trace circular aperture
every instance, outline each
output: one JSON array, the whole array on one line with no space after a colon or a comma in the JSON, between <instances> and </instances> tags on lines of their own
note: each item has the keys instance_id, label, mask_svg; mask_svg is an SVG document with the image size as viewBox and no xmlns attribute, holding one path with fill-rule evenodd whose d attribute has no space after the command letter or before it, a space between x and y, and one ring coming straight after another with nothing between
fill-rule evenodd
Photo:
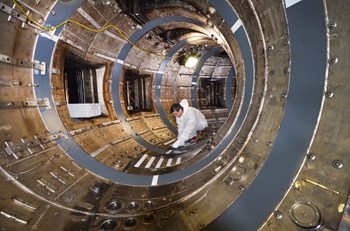
<instances>
[{"instance_id":1,"label":"circular aperture","mask_svg":"<svg viewBox=\"0 0 350 231\"><path fill-rule=\"evenodd\" d=\"M154 222L155 220L155 216L152 214L148 214L143 217L143 222L146 224L150 224Z\"/></svg>"},{"instance_id":2,"label":"circular aperture","mask_svg":"<svg viewBox=\"0 0 350 231\"><path fill-rule=\"evenodd\" d=\"M137 223L137 220L134 218L128 218L125 222L124 224L126 228L130 229L135 227Z\"/></svg>"},{"instance_id":3,"label":"circular aperture","mask_svg":"<svg viewBox=\"0 0 350 231\"><path fill-rule=\"evenodd\" d=\"M318 227L321 223L321 217L320 213L318 209L315 205L310 202L306 201L300 201L302 202L297 202L293 205L289 211L290 212L290 216L293 222L297 225L303 228L310 229Z\"/></svg>"},{"instance_id":4,"label":"circular aperture","mask_svg":"<svg viewBox=\"0 0 350 231\"><path fill-rule=\"evenodd\" d=\"M105 231L114 230L117 226L117 221L116 221L112 219L108 219L104 221L103 221L99 227L99 230Z\"/></svg>"},{"instance_id":5,"label":"circular aperture","mask_svg":"<svg viewBox=\"0 0 350 231\"><path fill-rule=\"evenodd\" d=\"M113 200L108 203L107 203L106 207L105 207L107 211L111 213L115 213L119 210L120 210L122 206L122 202L119 200L115 199Z\"/></svg>"}]
</instances>

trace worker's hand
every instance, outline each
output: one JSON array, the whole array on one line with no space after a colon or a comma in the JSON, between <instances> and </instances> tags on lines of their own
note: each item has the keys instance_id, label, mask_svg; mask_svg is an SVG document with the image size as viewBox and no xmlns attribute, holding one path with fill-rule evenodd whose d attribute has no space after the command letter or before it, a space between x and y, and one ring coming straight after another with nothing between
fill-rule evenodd
<instances>
[{"instance_id":1,"label":"worker's hand","mask_svg":"<svg viewBox=\"0 0 350 231\"><path fill-rule=\"evenodd\" d=\"M177 140L176 142L172 144L173 149L174 148L177 148L181 146L184 146L184 142L182 141Z\"/></svg>"}]
</instances>

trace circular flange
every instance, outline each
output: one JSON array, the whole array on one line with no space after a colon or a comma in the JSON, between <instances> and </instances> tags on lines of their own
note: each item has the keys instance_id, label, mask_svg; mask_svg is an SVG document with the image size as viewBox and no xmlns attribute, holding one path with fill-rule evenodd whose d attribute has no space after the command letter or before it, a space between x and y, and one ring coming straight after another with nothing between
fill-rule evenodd
<instances>
[{"instance_id":1,"label":"circular flange","mask_svg":"<svg viewBox=\"0 0 350 231\"><path fill-rule=\"evenodd\" d=\"M321 224L321 216L319 210L315 205L308 201L301 201L294 203L289 211L292 221L297 225L303 228L309 229L313 229L317 227Z\"/></svg>"},{"instance_id":2,"label":"circular flange","mask_svg":"<svg viewBox=\"0 0 350 231\"><path fill-rule=\"evenodd\" d=\"M232 171L232 176L235 181L239 181L245 178L245 177L247 173L246 169L243 165L237 164L239 165L236 165L232 168L231 173Z\"/></svg>"}]
</instances>

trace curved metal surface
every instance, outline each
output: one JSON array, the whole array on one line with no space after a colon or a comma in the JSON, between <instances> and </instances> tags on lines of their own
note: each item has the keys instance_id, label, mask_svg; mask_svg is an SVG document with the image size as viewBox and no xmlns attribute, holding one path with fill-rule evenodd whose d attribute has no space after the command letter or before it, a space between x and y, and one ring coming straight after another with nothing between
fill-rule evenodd
<instances>
[{"instance_id":1,"label":"curved metal surface","mask_svg":"<svg viewBox=\"0 0 350 231\"><path fill-rule=\"evenodd\" d=\"M303 1L294 8L287 9L288 23L291 36L291 47L292 51L291 62L291 79L285 113L278 136L272 150L269 158L255 181L227 212L229 214L237 214L233 219L230 215L222 216L217 222L223 221L225 225L225 230L231 227L238 230L256 230L266 218L266 214L273 209L283 196L304 157L316 124L320 109L324 85L324 78L326 59L326 38L323 32L325 28L320 22L324 17L322 10L322 1L312 2ZM319 14L309 15L308 9L313 8ZM259 192L259 197L256 196L256 192ZM215 230L215 223L212 225ZM313 67L320 67L316 69Z\"/></svg>"},{"instance_id":2,"label":"curved metal surface","mask_svg":"<svg viewBox=\"0 0 350 231\"><path fill-rule=\"evenodd\" d=\"M5 0L1 3L0 22L1 33L0 58L0 132L0 184L5 186L0 204L0 229L23 230L55 228L59 230L288 230L344 230L348 229L349 209L349 125L347 111L349 84L347 79L349 54L348 35L350 3L346 0L328 1L302 1L297 4L281 1L213 1L177 0L162 4L157 1L97 1L19 2L23 12L10 0ZM174 136L173 120L165 112L177 98L191 98L196 106L197 89L191 85L205 68L211 70L204 61L193 73L167 58L158 57L133 48L126 38L146 50L151 50L171 56L185 48L188 44L208 47L207 58L220 62L210 52L220 44L234 67L221 73L227 73L226 86L231 86L234 76L237 88L234 102L230 102L231 89L225 89L228 114L221 114L220 110L205 110L206 115L215 123L220 119L225 119L212 135L185 149L169 153L167 148ZM65 55L69 52L85 61L104 67L101 87L108 115L85 119L70 118L67 107L65 75ZM132 69L140 74L148 73L152 78L151 99L157 110L140 113L131 119L123 112L122 69ZM50 26L69 18L73 20L52 32L43 32L33 21ZM200 40L182 35L198 31L208 38ZM119 30L108 27L105 31L97 30L112 24ZM195 77L182 79L181 74ZM27 21L23 13L33 17Z\"/></svg>"}]
</instances>

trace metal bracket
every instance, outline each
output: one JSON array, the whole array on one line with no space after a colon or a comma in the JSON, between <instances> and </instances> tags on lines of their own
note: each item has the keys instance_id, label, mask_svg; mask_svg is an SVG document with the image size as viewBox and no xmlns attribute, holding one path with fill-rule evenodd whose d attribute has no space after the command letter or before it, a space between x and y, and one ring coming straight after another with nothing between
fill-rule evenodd
<instances>
[{"instance_id":1,"label":"metal bracket","mask_svg":"<svg viewBox=\"0 0 350 231\"><path fill-rule=\"evenodd\" d=\"M55 105L58 106L62 106L67 104L66 101L55 101Z\"/></svg>"},{"instance_id":2,"label":"metal bracket","mask_svg":"<svg viewBox=\"0 0 350 231\"><path fill-rule=\"evenodd\" d=\"M23 105L26 107L48 107L48 109L51 109L50 103L48 99L49 98L44 98L43 100L39 99L37 100L33 100L23 101Z\"/></svg>"},{"instance_id":3,"label":"metal bracket","mask_svg":"<svg viewBox=\"0 0 350 231\"><path fill-rule=\"evenodd\" d=\"M21 27L24 28L26 24L40 31L40 35L49 39L56 42L57 40L57 36L55 36L55 33L56 29L46 30L44 30L31 21L28 21L28 20L25 15L24 15L20 12L16 10L15 11L16 5L14 4L12 8L2 3L0 3L0 10L9 15L8 20L9 21L15 22L16 18L17 19L22 22ZM31 11L39 15L44 20L45 16L34 8L30 6L23 1L22 0L18 0L18 2L19 2L27 8L31 9L26 12L27 16ZM40 0L36 0L37 4L39 4ZM52 11L50 12L53 14L56 12Z\"/></svg>"},{"instance_id":4,"label":"metal bracket","mask_svg":"<svg viewBox=\"0 0 350 231\"><path fill-rule=\"evenodd\" d=\"M112 121L104 122L100 124L98 124L98 127L104 127L116 124L119 124L120 122L120 120L116 120Z\"/></svg>"},{"instance_id":5,"label":"metal bracket","mask_svg":"<svg viewBox=\"0 0 350 231\"><path fill-rule=\"evenodd\" d=\"M86 52L86 49L83 47L79 45L73 41L68 38L67 38L62 35L60 37L61 40L74 47L84 52Z\"/></svg>"},{"instance_id":6,"label":"metal bracket","mask_svg":"<svg viewBox=\"0 0 350 231\"><path fill-rule=\"evenodd\" d=\"M41 62L37 60L36 60L33 62L29 60L21 60L14 57L9 56L2 54L0 54L0 61L6 63L19 66L31 68L35 69L40 71L41 75L45 75L46 73L46 62Z\"/></svg>"},{"instance_id":7,"label":"metal bracket","mask_svg":"<svg viewBox=\"0 0 350 231\"><path fill-rule=\"evenodd\" d=\"M80 134L87 131L92 130L92 126L89 125L89 126L74 130L70 131L69 130L70 135L74 136L75 135Z\"/></svg>"},{"instance_id":8,"label":"metal bracket","mask_svg":"<svg viewBox=\"0 0 350 231\"><path fill-rule=\"evenodd\" d=\"M33 65L32 64L33 69L38 70L39 70L41 75L45 75L46 73L46 62L41 62L37 60L34 60Z\"/></svg>"},{"instance_id":9,"label":"metal bracket","mask_svg":"<svg viewBox=\"0 0 350 231\"><path fill-rule=\"evenodd\" d=\"M88 21L95 27L98 29L102 28L101 27L86 11L85 12L83 8L79 7L77 10L77 12L78 12Z\"/></svg>"},{"instance_id":10,"label":"metal bracket","mask_svg":"<svg viewBox=\"0 0 350 231\"><path fill-rule=\"evenodd\" d=\"M59 69L52 67L51 70L52 75L53 74L57 74L57 75L61 74L61 71Z\"/></svg>"},{"instance_id":11,"label":"metal bracket","mask_svg":"<svg viewBox=\"0 0 350 231\"><path fill-rule=\"evenodd\" d=\"M51 133L46 136L48 137L42 138L42 141L45 143L51 142L49 141L57 140L63 138L68 139L68 138L62 131L58 131L60 132Z\"/></svg>"},{"instance_id":12,"label":"metal bracket","mask_svg":"<svg viewBox=\"0 0 350 231\"><path fill-rule=\"evenodd\" d=\"M4 4L5 3L0 3L0 10L3 12L8 14L9 15L8 20L9 21L11 21L13 19L17 19L23 22L27 21L26 20L26 17L21 14L20 12L15 10L15 5L12 6L14 7L10 7Z\"/></svg>"},{"instance_id":13,"label":"metal bracket","mask_svg":"<svg viewBox=\"0 0 350 231\"><path fill-rule=\"evenodd\" d=\"M33 22L29 20L26 16L22 14L22 12L15 10L16 6L15 4L11 7L4 4L5 3L0 3L0 10L5 13L9 15L8 17L8 21L11 22L15 22L16 19L22 22L21 27L24 28L26 24L32 27L45 34L52 39L54 36L54 32L57 30L52 30L48 31L44 30ZM23 1L22 0L18 0L22 5L29 9L29 10L25 11L28 16L30 12L33 12L37 14L41 17L39 20L45 18L45 16L34 8L30 6ZM37 4L41 1L36 0ZM53 11L50 12L53 13Z\"/></svg>"},{"instance_id":14,"label":"metal bracket","mask_svg":"<svg viewBox=\"0 0 350 231\"><path fill-rule=\"evenodd\" d=\"M19 158L16 154L18 152L27 151L31 154L33 153L31 150L31 148L41 145L41 141L35 138L34 140L26 141L28 140L21 139L21 141L22 143L16 145L9 141L5 141L6 149L5 147L4 151L8 156L13 155L16 159L20 159Z\"/></svg>"},{"instance_id":15,"label":"metal bracket","mask_svg":"<svg viewBox=\"0 0 350 231\"><path fill-rule=\"evenodd\" d=\"M39 87L39 84L37 83L33 83L23 84L21 81L17 80L13 80L11 81L0 81L0 86L7 87Z\"/></svg>"},{"instance_id":16,"label":"metal bracket","mask_svg":"<svg viewBox=\"0 0 350 231\"><path fill-rule=\"evenodd\" d=\"M47 97L43 99L34 100L18 101L10 101L0 102L0 108L11 108L28 107L47 107L47 109L51 109L50 103Z\"/></svg>"}]
</instances>

